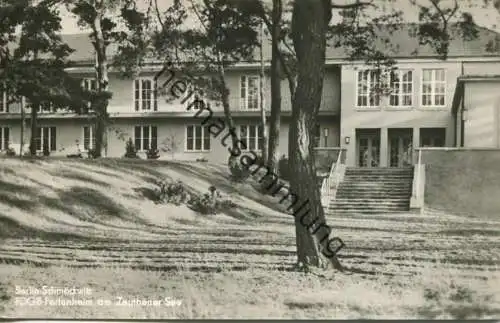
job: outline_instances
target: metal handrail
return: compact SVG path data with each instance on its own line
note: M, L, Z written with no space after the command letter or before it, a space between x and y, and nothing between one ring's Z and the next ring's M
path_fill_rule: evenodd
M322 184L321 193L322 191L322 201L323 206L327 207L329 204L332 197L331 193L332 187L332 182L330 181L334 180L335 190L336 191L338 185L338 181L335 175L338 169L338 166L340 162L342 153L342 149L340 149L339 152L337 159L332 165L332 166L328 175L325 179Z

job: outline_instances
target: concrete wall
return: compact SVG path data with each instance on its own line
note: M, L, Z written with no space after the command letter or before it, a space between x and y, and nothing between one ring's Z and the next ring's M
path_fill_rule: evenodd
M500 82L484 81L465 82L464 95L465 112L464 133L464 146L474 148L500 148Z
M472 216L500 216L500 149L451 149L447 150L429 149L422 149L422 159L426 169L425 174L425 189L424 202L427 209L449 212L453 214L468 214Z

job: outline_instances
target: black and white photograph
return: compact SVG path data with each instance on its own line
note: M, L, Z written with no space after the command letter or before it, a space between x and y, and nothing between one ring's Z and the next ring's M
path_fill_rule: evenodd
M157 319L494 319L500 317L500 0L0 0L0 319Z

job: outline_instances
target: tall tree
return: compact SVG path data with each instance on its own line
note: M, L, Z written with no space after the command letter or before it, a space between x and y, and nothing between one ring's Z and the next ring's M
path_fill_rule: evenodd
M97 89L92 102L92 109L95 113L95 157L101 157L103 151L107 146L107 126L110 122L107 109L112 95L109 88L109 70L111 63L124 64L137 64L137 62L131 62L126 59L137 51L144 50L145 42L142 26L144 25L145 15L137 10L135 0L61 0L77 18L80 25L91 30L90 37L96 56L96 71ZM109 47L111 43L119 44L119 51L116 55L116 60L111 62L108 57ZM129 33L119 29L118 25L123 22L128 29ZM131 68L126 65L125 70ZM130 46L135 40L136 44ZM138 59L143 56L137 55Z
M2 55L2 65L1 78L9 95L10 100L20 102L23 97L30 103L31 109L30 117L31 125L30 154L35 155L37 151L37 113L40 106L50 107L54 109L79 109L84 103L86 98L85 94L81 89L78 81L65 72L65 68L68 67L67 57L72 51L62 40L59 34L61 27L61 20L56 6L52 2L18 1L7 0L2 8L2 13L8 13L10 17L2 21L11 27L1 28L7 32L3 37L7 42ZM17 27L21 30L18 36L10 35Z
M259 21L255 15L247 15L248 10L253 10L251 2L232 0L218 0L212 1L204 0L200 2L190 1L187 6L176 0L171 7L158 16L162 27L155 39L155 48L158 54L163 55L165 60L175 63L175 67L185 75L189 75L189 80L192 86L198 89L206 99L221 103L224 113L225 127L230 131L231 145L230 150L238 150L238 136L231 111L230 92L227 82L227 68L237 62L243 60L254 60L255 50L258 46L258 31ZM238 159L231 154L229 158L230 170L238 166ZM186 23L185 18L194 17L196 23Z

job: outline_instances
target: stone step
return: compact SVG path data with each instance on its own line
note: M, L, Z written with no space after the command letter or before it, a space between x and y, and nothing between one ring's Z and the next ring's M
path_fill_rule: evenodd
M405 207L409 204L409 200L404 200L400 201L386 202L381 201L377 201L367 202L369 201L353 203L354 202L341 202L331 201L329 205L329 207L338 207L361 208L380 208L391 207L389 208L396 207Z
M413 173L412 175L404 176L394 176L390 175L386 176L382 175L344 175L344 180L368 180L372 181L377 180L382 181L386 180L401 181L407 181L413 179Z
M346 214L352 215L361 214L372 214L372 215L376 214L399 213L408 212L408 210L329 210L325 213L326 217L331 216L336 216Z
M395 198L407 200L411 197L411 195L407 193L403 194L391 194L393 195L385 194L371 194L365 193L367 194L336 193L336 199L346 199L350 200L361 197L374 200L384 200L388 198Z

